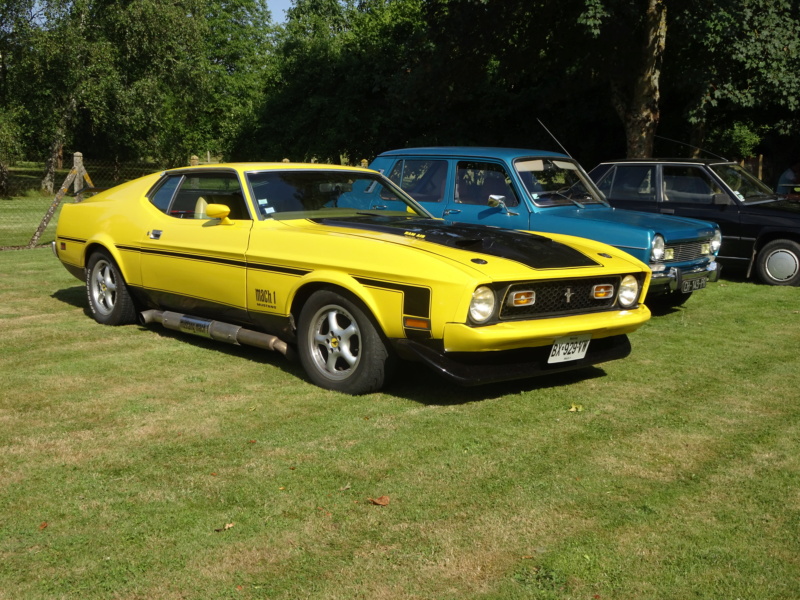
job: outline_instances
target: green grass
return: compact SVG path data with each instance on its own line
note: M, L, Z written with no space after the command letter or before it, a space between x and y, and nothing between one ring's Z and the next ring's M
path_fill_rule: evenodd
M800 597L800 372L800 288L773 288L728 279L696 294L684 308L656 317L632 336L633 352L629 358L572 375L464 390L445 383L418 366L405 365L397 382L383 393L351 398L307 384L299 367L274 354L215 343L159 329L101 327L88 317L82 284L69 276L47 249L0 252L0 598L539 599L783 599ZM369 502L388 495L388 507Z

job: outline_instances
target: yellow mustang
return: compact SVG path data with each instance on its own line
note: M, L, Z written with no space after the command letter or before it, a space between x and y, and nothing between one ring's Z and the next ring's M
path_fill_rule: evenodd
M522 232L438 220L387 179L372 170L316 164L242 163L183 168L145 176L62 208L53 249L68 271L85 282L92 315L101 324L159 323L168 328L235 344L247 344L298 356L310 380L322 387L356 395L381 389L397 357L425 362L443 376L467 386L579 368L629 355L628 335L649 319L650 312L642 303L650 281L649 267L610 246L580 238ZM377 191L386 205L368 208Z

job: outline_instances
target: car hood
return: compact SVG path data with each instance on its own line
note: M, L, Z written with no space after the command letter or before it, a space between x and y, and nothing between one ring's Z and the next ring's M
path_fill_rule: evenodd
M444 221L436 219L393 217L352 216L328 218L310 219L315 223L329 227L344 228L356 230L362 235L367 234L384 240L423 243L511 260L535 269L546 269L588 267L598 267L601 263L577 249L547 237L531 233L492 227ZM471 258L471 266L480 268L481 258Z
M741 211L748 214L764 214L776 217L784 217L792 220L796 222L800 222L800 200L790 199L780 199L778 200L742 205Z
M616 229L629 232L635 229L645 230L662 235L667 243L674 240L685 240L701 238L708 238L714 235L715 225L710 222L689 218L610 208L603 206L592 206L581 209L577 207L553 207L539 213L533 218L532 228L536 230L536 220L541 216L547 215L548 219L555 218L572 220L573 228L576 220L584 223L593 222L604 229L612 225ZM587 230L587 235L592 238L594 232Z

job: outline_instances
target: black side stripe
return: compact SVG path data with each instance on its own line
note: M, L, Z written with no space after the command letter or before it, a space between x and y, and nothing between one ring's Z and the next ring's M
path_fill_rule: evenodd
M370 287L399 291L403 293L403 314L430 319L431 296L431 292L429 288L358 277L354 277L360 284Z

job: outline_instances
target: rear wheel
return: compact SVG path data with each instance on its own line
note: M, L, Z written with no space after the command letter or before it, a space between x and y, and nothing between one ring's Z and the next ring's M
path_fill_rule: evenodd
M771 285L794 286L800 284L800 244L791 240L774 240L764 245L758 253L756 260L756 267L759 278L765 283Z
M94 319L99 323L107 325L122 325L136 322L135 307L119 268L111 257L104 251L97 251L90 256L86 270L86 285L89 304Z
M370 317L359 304L337 293L328 290L315 292L306 303L300 314L298 330L299 358L310 379L320 387L355 395L377 391L383 386L392 369L393 359L385 341Z

